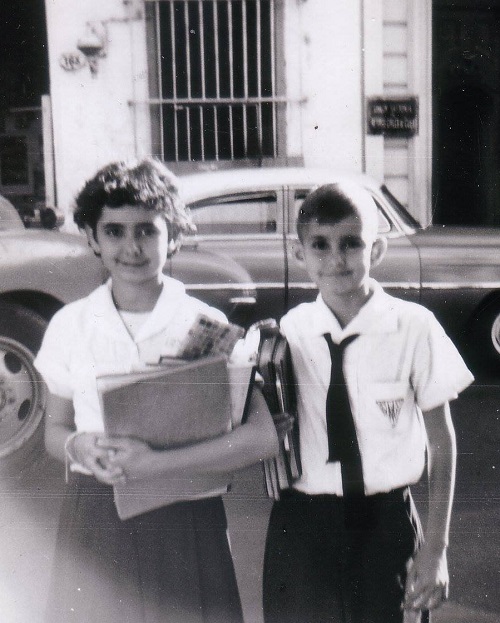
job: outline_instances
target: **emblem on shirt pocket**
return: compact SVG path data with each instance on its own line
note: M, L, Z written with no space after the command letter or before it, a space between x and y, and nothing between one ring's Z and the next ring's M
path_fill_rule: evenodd
M376 400L377 404L385 416L389 418L392 427L394 428L398 421L404 401L404 399L398 399L394 400Z

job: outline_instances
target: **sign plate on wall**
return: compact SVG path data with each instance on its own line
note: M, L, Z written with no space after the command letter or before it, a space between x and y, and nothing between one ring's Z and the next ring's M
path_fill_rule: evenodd
M418 99L415 97L407 97L403 98L369 98L367 104L367 130L368 134L377 135L382 135L390 137L411 137L418 133Z

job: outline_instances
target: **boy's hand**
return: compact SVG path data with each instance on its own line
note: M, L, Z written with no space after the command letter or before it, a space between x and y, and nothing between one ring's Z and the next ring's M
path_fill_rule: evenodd
M404 609L410 611L430 610L439 606L448 596L449 578L445 546L435 551L425 543L412 560L408 561L408 569L405 594Z
M124 480L130 479L131 480L140 479L151 475L151 454L153 451L148 444L136 438L124 437L115 437L111 438L100 439L98 443L106 452L107 456L106 461L110 468L120 470L123 476Z
M105 437L95 433L80 433L72 439L68 449L72 459L90 471L96 479L105 484L113 485L123 481L123 470L118 466L109 464L109 454L105 447L101 446L100 441Z

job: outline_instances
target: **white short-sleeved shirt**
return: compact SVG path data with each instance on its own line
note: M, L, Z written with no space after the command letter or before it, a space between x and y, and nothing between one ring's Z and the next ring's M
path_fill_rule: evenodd
M360 335L347 348L344 355L344 371L361 453L366 494L383 492L417 482L424 470L426 437L422 413L453 399L473 381L473 377L455 347L431 312L420 305L395 298L385 293L379 284L371 280L373 294L354 319L343 329L320 295L315 302L302 304L288 312L281 321L281 328L290 345L298 390L298 411L300 434L300 445L303 474L294 487L309 494L342 494L340 463L327 463L328 449L326 426L326 402L331 370L331 360L324 334L329 332L336 344L351 334Z
M142 370L150 363L158 363L160 356L173 354L186 334L199 312L221 321L227 320L222 312L188 295L182 283L165 276L163 289L154 308L133 339L113 303L110 282L99 287L87 297L69 304L56 313L50 322L44 337L41 348L35 360L35 365L53 394L72 400L75 412L75 424L77 432L104 432L104 427L97 390L96 377L106 374L132 372Z

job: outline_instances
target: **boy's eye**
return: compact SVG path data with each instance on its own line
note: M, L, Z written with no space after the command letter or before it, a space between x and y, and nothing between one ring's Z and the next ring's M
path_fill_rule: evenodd
M344 239L342 243L342 248L345 250L355 249L362 248L364 245L363 241L359 238L355 236L349 236Z
M323 238L317 238L313 240L311 244L312 248L318 251L324 251L328 249L328 242Z
M113 238L117 238L123 235L123 227L117 224L113 224L109 223L111 224L106 224L103 229L104 233L107 237Z

